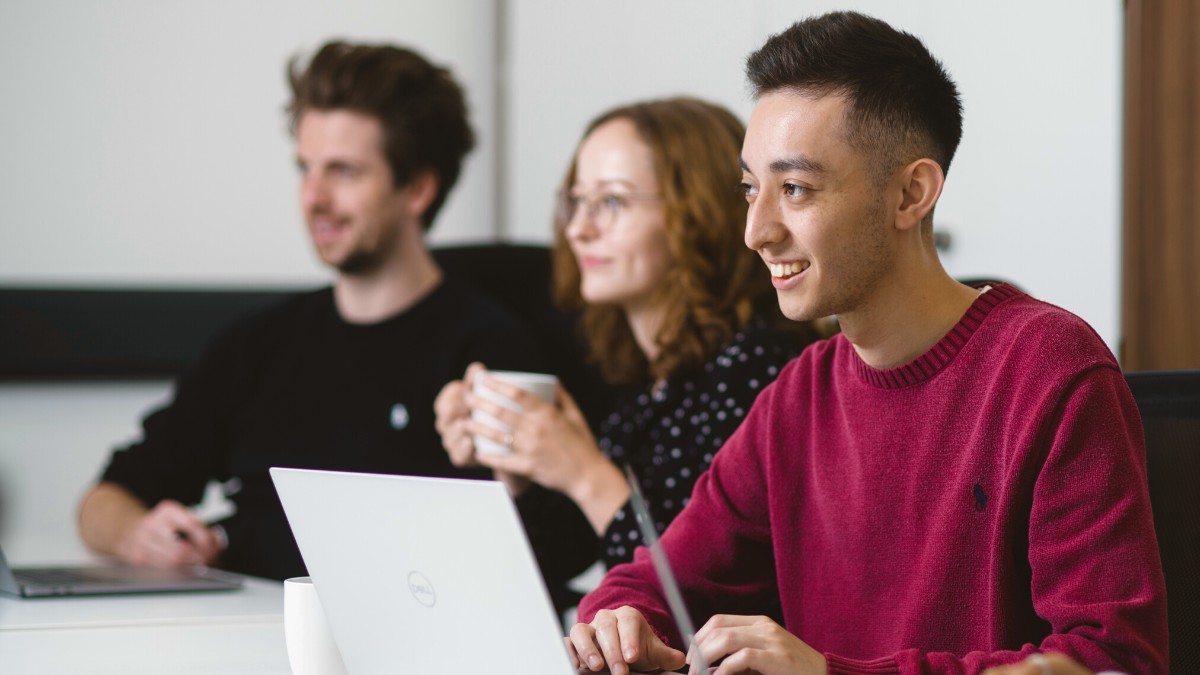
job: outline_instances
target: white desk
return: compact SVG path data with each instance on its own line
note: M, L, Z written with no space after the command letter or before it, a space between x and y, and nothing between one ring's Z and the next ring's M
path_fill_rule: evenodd
M289 675L282 619L282 584L273 581L250 579L241 591L79 598L18 599L0 595L0 671L6 675L43 674L102 674L227 673L231 675Z

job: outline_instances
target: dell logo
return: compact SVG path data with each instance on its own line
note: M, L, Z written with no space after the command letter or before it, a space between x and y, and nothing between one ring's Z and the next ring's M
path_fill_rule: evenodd
M408 587L410 592L417 602L427 607L433 607L436 603L437 598L436 593L432 584L423 574L417 571L411 571L407 578Z

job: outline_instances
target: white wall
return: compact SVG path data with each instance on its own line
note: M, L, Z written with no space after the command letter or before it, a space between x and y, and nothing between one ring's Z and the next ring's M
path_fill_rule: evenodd
M512 62L507 125L508 228L518 240L549 241L552 195L588 120L619 102L678 94L697 95L726 105L745 120L752 108L742 72L745 57L768 37L801 18L833 9L859 9L921 37L957 81L965 103L965 132L937 213L938 226L952 234L954 247L943 258L950 273L961 277L994 275L1010 279L1037 296L1084 316L1115 351L1119 335L1120 118L1122 2L1016 0L1004 3L961 2L957 0L858 0L850 2L781 0L733 3L718 0L611 0L601 5L532 0L512 0L508 39Z
M433 242L487 239L493 234L495 4L490 0L442 0L435 4L345 0L335 3L275 0L163 3L150 0L7 0L0 4L0 195L0 285L89 286L280 285L321 282L327 275L312 255L296 203L294 156L283 109L289 96L284 77L286 59L335 37L408 44L453 71L466 88L479 143L433 232ZM83 550L74 535L74 509L83 490L96 478L112 448L136 435L138 419L170 390L167 382L73 384L0 384L0 543L18 560L52 560L74 557Z
M283 284L324 280L325 274L311 253L296 203L294 156L282 109L289 98L283 66L297 52L309 53L330 37L413 45L434 62L449 66L467 89L480 143L435 228L433 241L476 239L492 234L494 138L493 3L489 1L443 0L436 3L299 0L212 0L196 3L143 0L7 0L0 4L0 90L3 94L0 152L0 284Z

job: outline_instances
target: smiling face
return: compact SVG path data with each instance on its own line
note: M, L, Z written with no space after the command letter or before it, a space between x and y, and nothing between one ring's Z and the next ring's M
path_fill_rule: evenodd
M782 312L793 320L809 320L835 314L844 315L869 308L873 295L894 266L895 247L887 217L889 205L880 186L875 183L864 158L847 144L842 127L846 104L840 96L813 97L779 90L760 97L750 120L742 150L743 184L749 206L745 240L748 247L758 252L771 271Z
M575 180L569 192L583 201L566 227L566 235L580 271L582 297L587 303L619 305L630 312L650 307L672 263L668 245L664 208L661 200L652 196L659 191L652 151L639 135L633 123L627 119L618 118L601 125L591 132L580 146L575 165Z
M394 187L391 170L383 153L382 127L376 118L346 110L308 110L300 118L296 133L297 164L301 174L300 204L315 248L322 261L345 274L370 273L398 255L398 241L401 228L414 226L414 206L410 189Z

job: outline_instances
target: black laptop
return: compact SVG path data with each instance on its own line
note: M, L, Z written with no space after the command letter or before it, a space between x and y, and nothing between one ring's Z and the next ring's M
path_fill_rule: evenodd
M181 568L160 568L128 565L21 568L11 568L0 550L0 593L26 598L141 593L234 590L242 587L244 581L240 576L201 566Z

